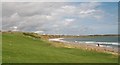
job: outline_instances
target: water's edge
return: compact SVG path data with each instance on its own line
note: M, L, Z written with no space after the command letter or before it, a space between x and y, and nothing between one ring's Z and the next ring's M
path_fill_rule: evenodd
M70 43L83 44L95 44L93 45L98 46L98 43L100 47L107 47L116 48L120 47L120 43L116 42L102 42L90 41L79 41L73 40L75 41L69 41L65 39L67 38L56 38L52 39L49 39L49 41L56 41L61 42Z

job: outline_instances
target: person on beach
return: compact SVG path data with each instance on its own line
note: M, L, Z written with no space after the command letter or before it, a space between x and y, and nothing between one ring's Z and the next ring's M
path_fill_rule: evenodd
M98 47L100 46L99 42L98 45L97 43Z

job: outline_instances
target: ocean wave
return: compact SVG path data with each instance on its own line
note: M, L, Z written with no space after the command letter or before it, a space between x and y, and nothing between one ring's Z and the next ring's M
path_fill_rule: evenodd
M53 39L49 39L49 41L60 41L61 39L65 39L63 38L51 38Z
M94 44L98 44L105 45L103 44L112 45L120 45L120 43L116 42L102 42L90 41L76 41L74 42L85 43L89 43Z

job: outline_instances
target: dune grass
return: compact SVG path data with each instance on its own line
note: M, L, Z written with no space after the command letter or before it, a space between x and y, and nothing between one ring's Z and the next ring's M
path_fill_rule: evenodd
M3 33L2 36L3 45L2 43L3 48L2 55L3 53L2 59L3 63L119 63L117 62L118 60L117 56L111 55L111 54L96 52L84 50L79 49L75 49L59 47L55 47L51 45L48 41L40 40L42 39L37 39L30 37L25 36L21 33Z

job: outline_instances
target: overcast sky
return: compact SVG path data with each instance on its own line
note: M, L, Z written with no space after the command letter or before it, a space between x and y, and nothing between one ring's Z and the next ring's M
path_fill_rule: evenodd
M119 2L119 0L1 0L1 2L92 2L90 1L95 2Z
M79 35L88 34L114 34L118 33L118 3L116 2L108 2L104 3L100 2L63 2L26 2L27 3L21 2L13 2L15 3L9 2L4 2L2 5L2 29L5 30L14 30L25 31L42 33L51 34L72 34L76 35L81 34Z

